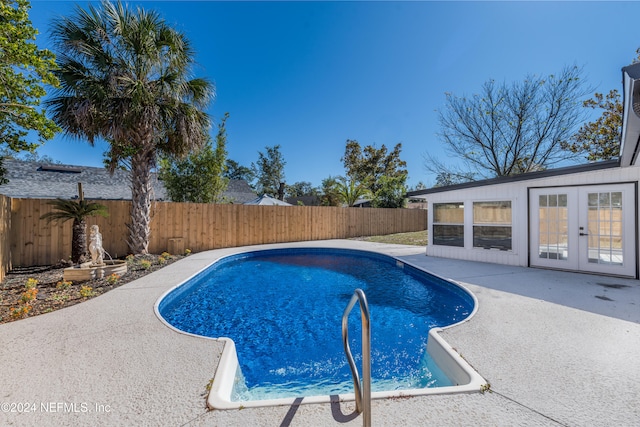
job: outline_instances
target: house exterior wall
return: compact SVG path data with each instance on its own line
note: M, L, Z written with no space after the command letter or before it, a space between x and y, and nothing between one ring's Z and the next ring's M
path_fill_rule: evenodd
M430 241L426 249L426 255L442 257L529 267L529 208L528 193L531 188L562 187L626 183L638 183L640 179L640 168L636 166L621 167L554 176L446 191L422 195L428 201L428 220ZM510 201L512 212L512 250L507 250L476 248L473 247L473 202ZM434 204L443 203L460 203L464 203L464 247L445 246L432 244L434 233ZM636 233L630 238L635 238L636 244L640 240L637 223L637 213L640 209L638 194L635 194L636 223L633 228Z

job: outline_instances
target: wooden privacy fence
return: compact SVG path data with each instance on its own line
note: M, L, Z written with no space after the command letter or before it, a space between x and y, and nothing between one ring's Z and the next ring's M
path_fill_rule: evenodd
M155 202L152 206L151 234L149 252L158 254L168 250L171 243L180 242L180 246L195 252L212 249L260 244L357 237L427 230L427 211L419 209L391 209L285 206L223 205L187 203ZM48 200L40 199L10 199L11 214L9 219L3 218L0 224L3 228L0 261L16 266L50 265L71 256L71 222L49 224L39 217L53 209ZM128 233L126 225L130 220L130 201L100 201L109 211L109 217L87 217L87 225L97 224L102 232L104 249L114 258L128 255L127 237ZM3 209L0 215L8 216Z

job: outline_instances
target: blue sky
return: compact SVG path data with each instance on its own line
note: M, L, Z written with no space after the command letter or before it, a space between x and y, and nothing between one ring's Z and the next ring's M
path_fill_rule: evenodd
M267 146L280 145L286 163L285 172L287 183L307 181L318 187L327 176L345 175L341 160L347 139L356 139L360 144L391 147L402 142L401 158L407 162L410 187L421 181L431 187L436 178L424 169L424 156L427 152L447 161L437 136L439 129L437 110L444 106L446 91L461 96L478 92L485 80L514 81L531 74L546 75L559 72L564 66L582 65L587 82L597 91L621 90L621 68L631 62L640 43L637 31L640 2L588 1L542 2L426 1L396 2L339 1L325 2L217 2L203 1L131 1L127 3L156 10L174 27L186 33L196 49L198 65L194 74L216 82L216 98L208 111L217 122L227 111L228 157L248 167ZM90 147L87 143L58 136L37 151L67 164L101 166L105 145ZM50 22L57 16L70 14L77 2L32 0L31 20L40 33L36 43L49 48L47 34ZM76 4L87 6L86 0Z

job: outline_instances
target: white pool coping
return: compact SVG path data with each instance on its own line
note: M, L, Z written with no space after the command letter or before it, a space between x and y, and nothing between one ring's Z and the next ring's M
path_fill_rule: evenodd
M215 340L223 343L224 347L213 380L207 400L207 406L211 409L223 410L279 406L290 406L294 404L314 404L331 403L336 398L328 395L307 396L303 397L297 396L285 398L238 401L232 401L231 396L237 380L237 374L240 368L234 341L228 337L210 338L188 333L176 328L167 322L160 313L160 305L163 299L176 289L182 286L213 265L227 258L240 254L253 251L240 250L218 258L188 278L164 293L154 305L154 313L166 326L182 334ZM472 319L478 309L478 301L474 294L461 284L447 279L443 279L464 290L474 300L474 308L468 317L460 322L441 328L432 328L429 332L426 349L430 356L447 377L453 381L456 386L433 387L372 392L371 399L380 399L416 396L482 392L488 389L488 382L455 350L440 336L440 332L464 323ZM397 265L404 264L429 274L434 274L421 267L388 254L358 249L351 249L355 251L386 256L396 261ZM339 401L355 401L355 393L338 394ZM322 249L344 249L339 247Z
M397 398L401 397L481 392L485 391L488 387L487 381L478 373L439 335L441 328L434 328L430 330L427 345L427 352L448 377L459 385L453 386L372 392L371 399ZM230 397L237 378L236 374L239 364L233 340L226 338L219 338L225 345L207 401L207 406L211 409L223 410L277 406L290 406L296 404L314 404L331 403L334 399L329 395L312 396L243 401L231 401ZM355 401L355 393L338 394L339 402Z

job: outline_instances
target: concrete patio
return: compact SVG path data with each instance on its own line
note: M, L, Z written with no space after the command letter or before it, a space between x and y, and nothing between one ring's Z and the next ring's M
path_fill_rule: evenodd
M442 276L464 283L479 299L479 311L470 321L444 331L442 335L491 385L491 392L375 400L372 405L373 426L437 425L442 426L640 426L640 282L634 280L425 257L422 247L379 244L347 240L334 240L209 251L196 254L85 303L40 316L0 325L0 426L109 426L116 425L183 426L313 426L362 425L362 417L355 414L353 402L217 411L206 410L207 387L214 374L222 348L220 341L179 334L166 326L154 315L153 305L164 292L222 256L242 250L288 246L337 247L372 250L396 256Z

